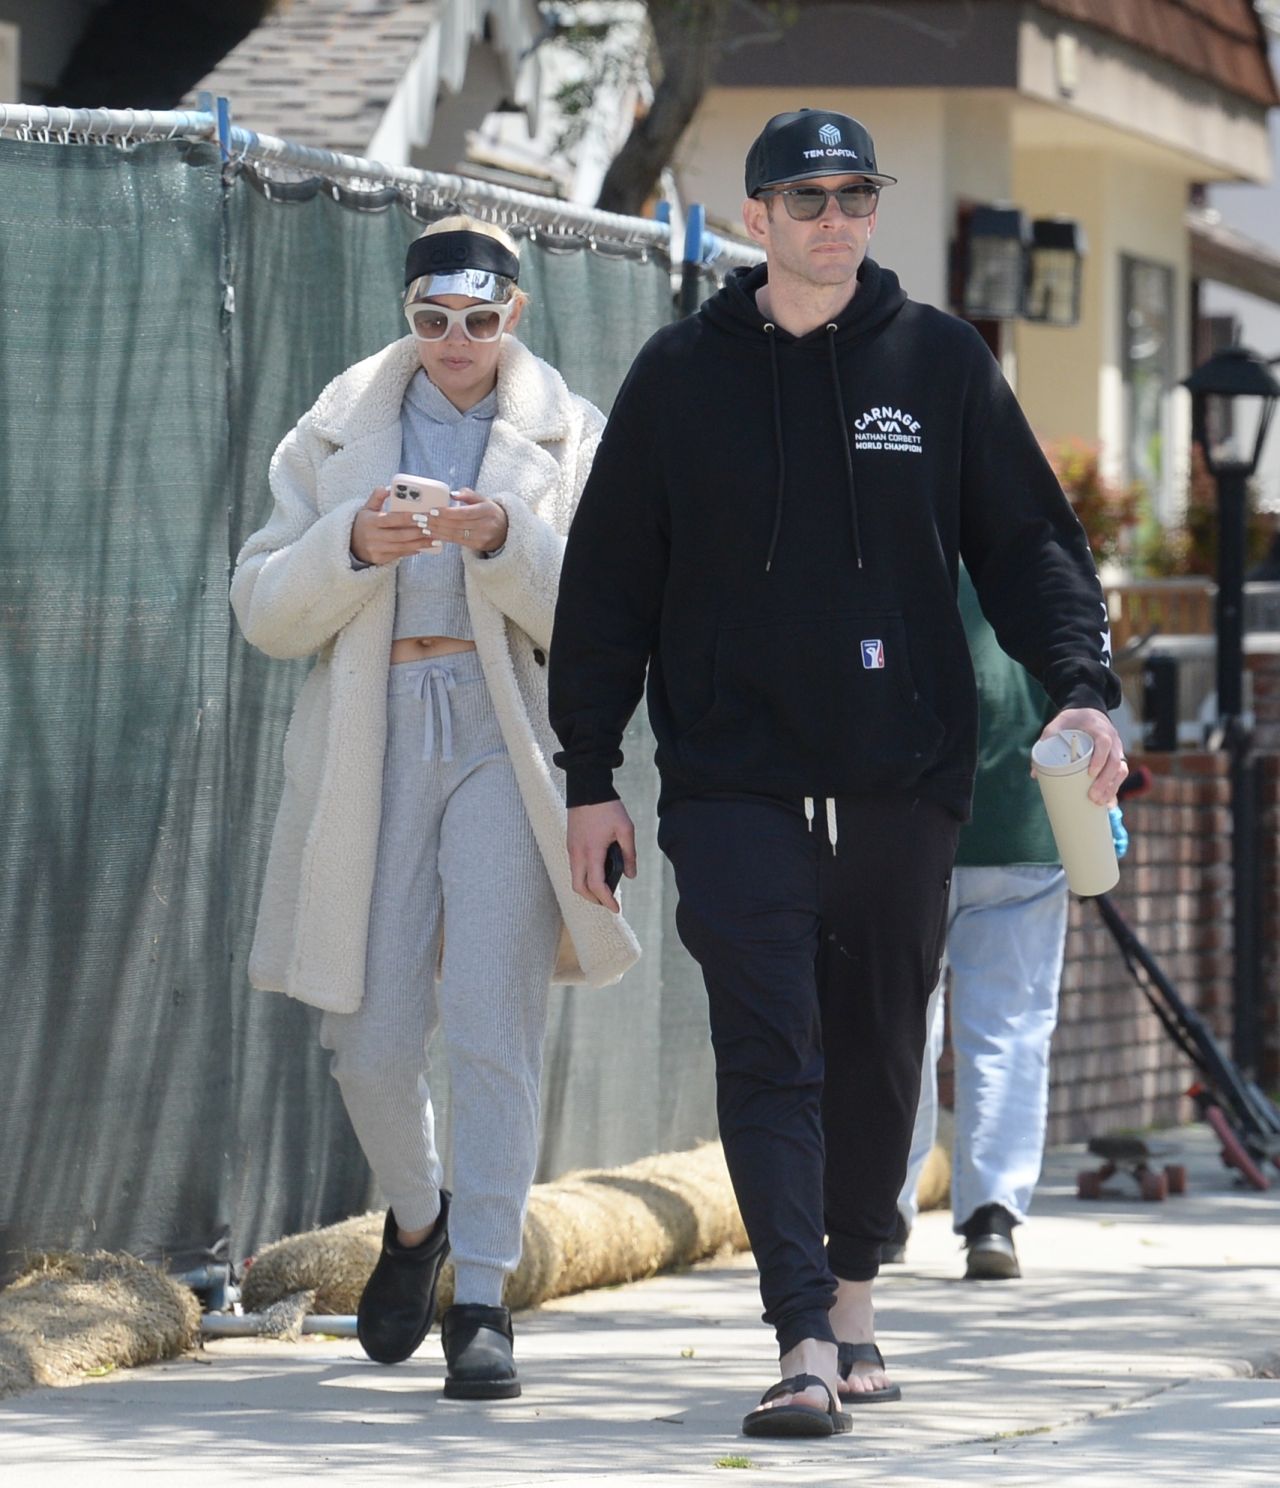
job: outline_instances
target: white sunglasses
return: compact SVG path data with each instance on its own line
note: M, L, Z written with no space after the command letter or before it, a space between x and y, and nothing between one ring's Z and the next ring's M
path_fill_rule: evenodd
M461 326L468 339L479 342L492 342L500 337L516 302L512 300L502 304L486 304L455 309L428 303L419 302L406 306L404 312L411 331L417 340L431 342L443 340L450 334L455 325Z

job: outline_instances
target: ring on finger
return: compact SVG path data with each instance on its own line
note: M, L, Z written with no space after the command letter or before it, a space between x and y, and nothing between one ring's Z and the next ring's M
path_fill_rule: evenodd
M469 528L464 527L462 534L464 540L470 540L471 532Z

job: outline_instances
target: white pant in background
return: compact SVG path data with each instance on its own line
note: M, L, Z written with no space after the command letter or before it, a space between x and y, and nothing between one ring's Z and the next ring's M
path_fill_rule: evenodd
M937 1068L944 1037L943 985L951 968L951 1037L955 1075L955 1130L951 1182L953 1226L957 1233L977 1209L992 1203L1003 1205L1017 1221L1025 1220L1040 1171L1047 1124L1049 1048L1056 1022L1068 907L1066 876L1058 866L1027 865L1008 867L957 867L953 873L943 974L930 999L921 1091L905 1184L898 1206L909 1227L917 1212L916 1189L925 1160L935 1141L937 1121Z

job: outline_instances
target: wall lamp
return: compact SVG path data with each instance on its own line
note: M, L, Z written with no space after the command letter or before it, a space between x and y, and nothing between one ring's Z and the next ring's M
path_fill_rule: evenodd
M962 259L959 302L962 314L971 319L1007 320L1016 318L1022 310L1029 233L1025 215L1017 207L973 206L961 226Z
M1043 218L1030 223L1020 209L1010 206L979 205L960 209L954 302L965 317L975 320L1011 320L1021 317L1037 323L1068 327L1078 324L1081 310L1083 260L1086 249L1084 232L1079 222L1064 218Z
M1064 327L1078 325L1081 313L1083 260L1086 252L1086 241L1082 226L1074 220L1056 217L1037 219L1031 225L1029 260L1023 315L1029 321Z

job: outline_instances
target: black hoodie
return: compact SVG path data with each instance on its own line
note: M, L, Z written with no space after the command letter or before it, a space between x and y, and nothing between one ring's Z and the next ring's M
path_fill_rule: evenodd
M754 300L767 269L738 270L695 316L658 331L641 351L619 393L567 540L550 660L550 708L571 807L613 799L621 736L647 681L664 802L695 793L744 792L791 798L908 791L931 797L967 817L976 754L977 704L971 665L956 601L957 559L962 556L1001 644L1038 679L1056 706L1115 706L1104 600L1085 536L989 351L971 325L906 298L894 274L866 259L855 296L834 323L797 339L764 319Z

